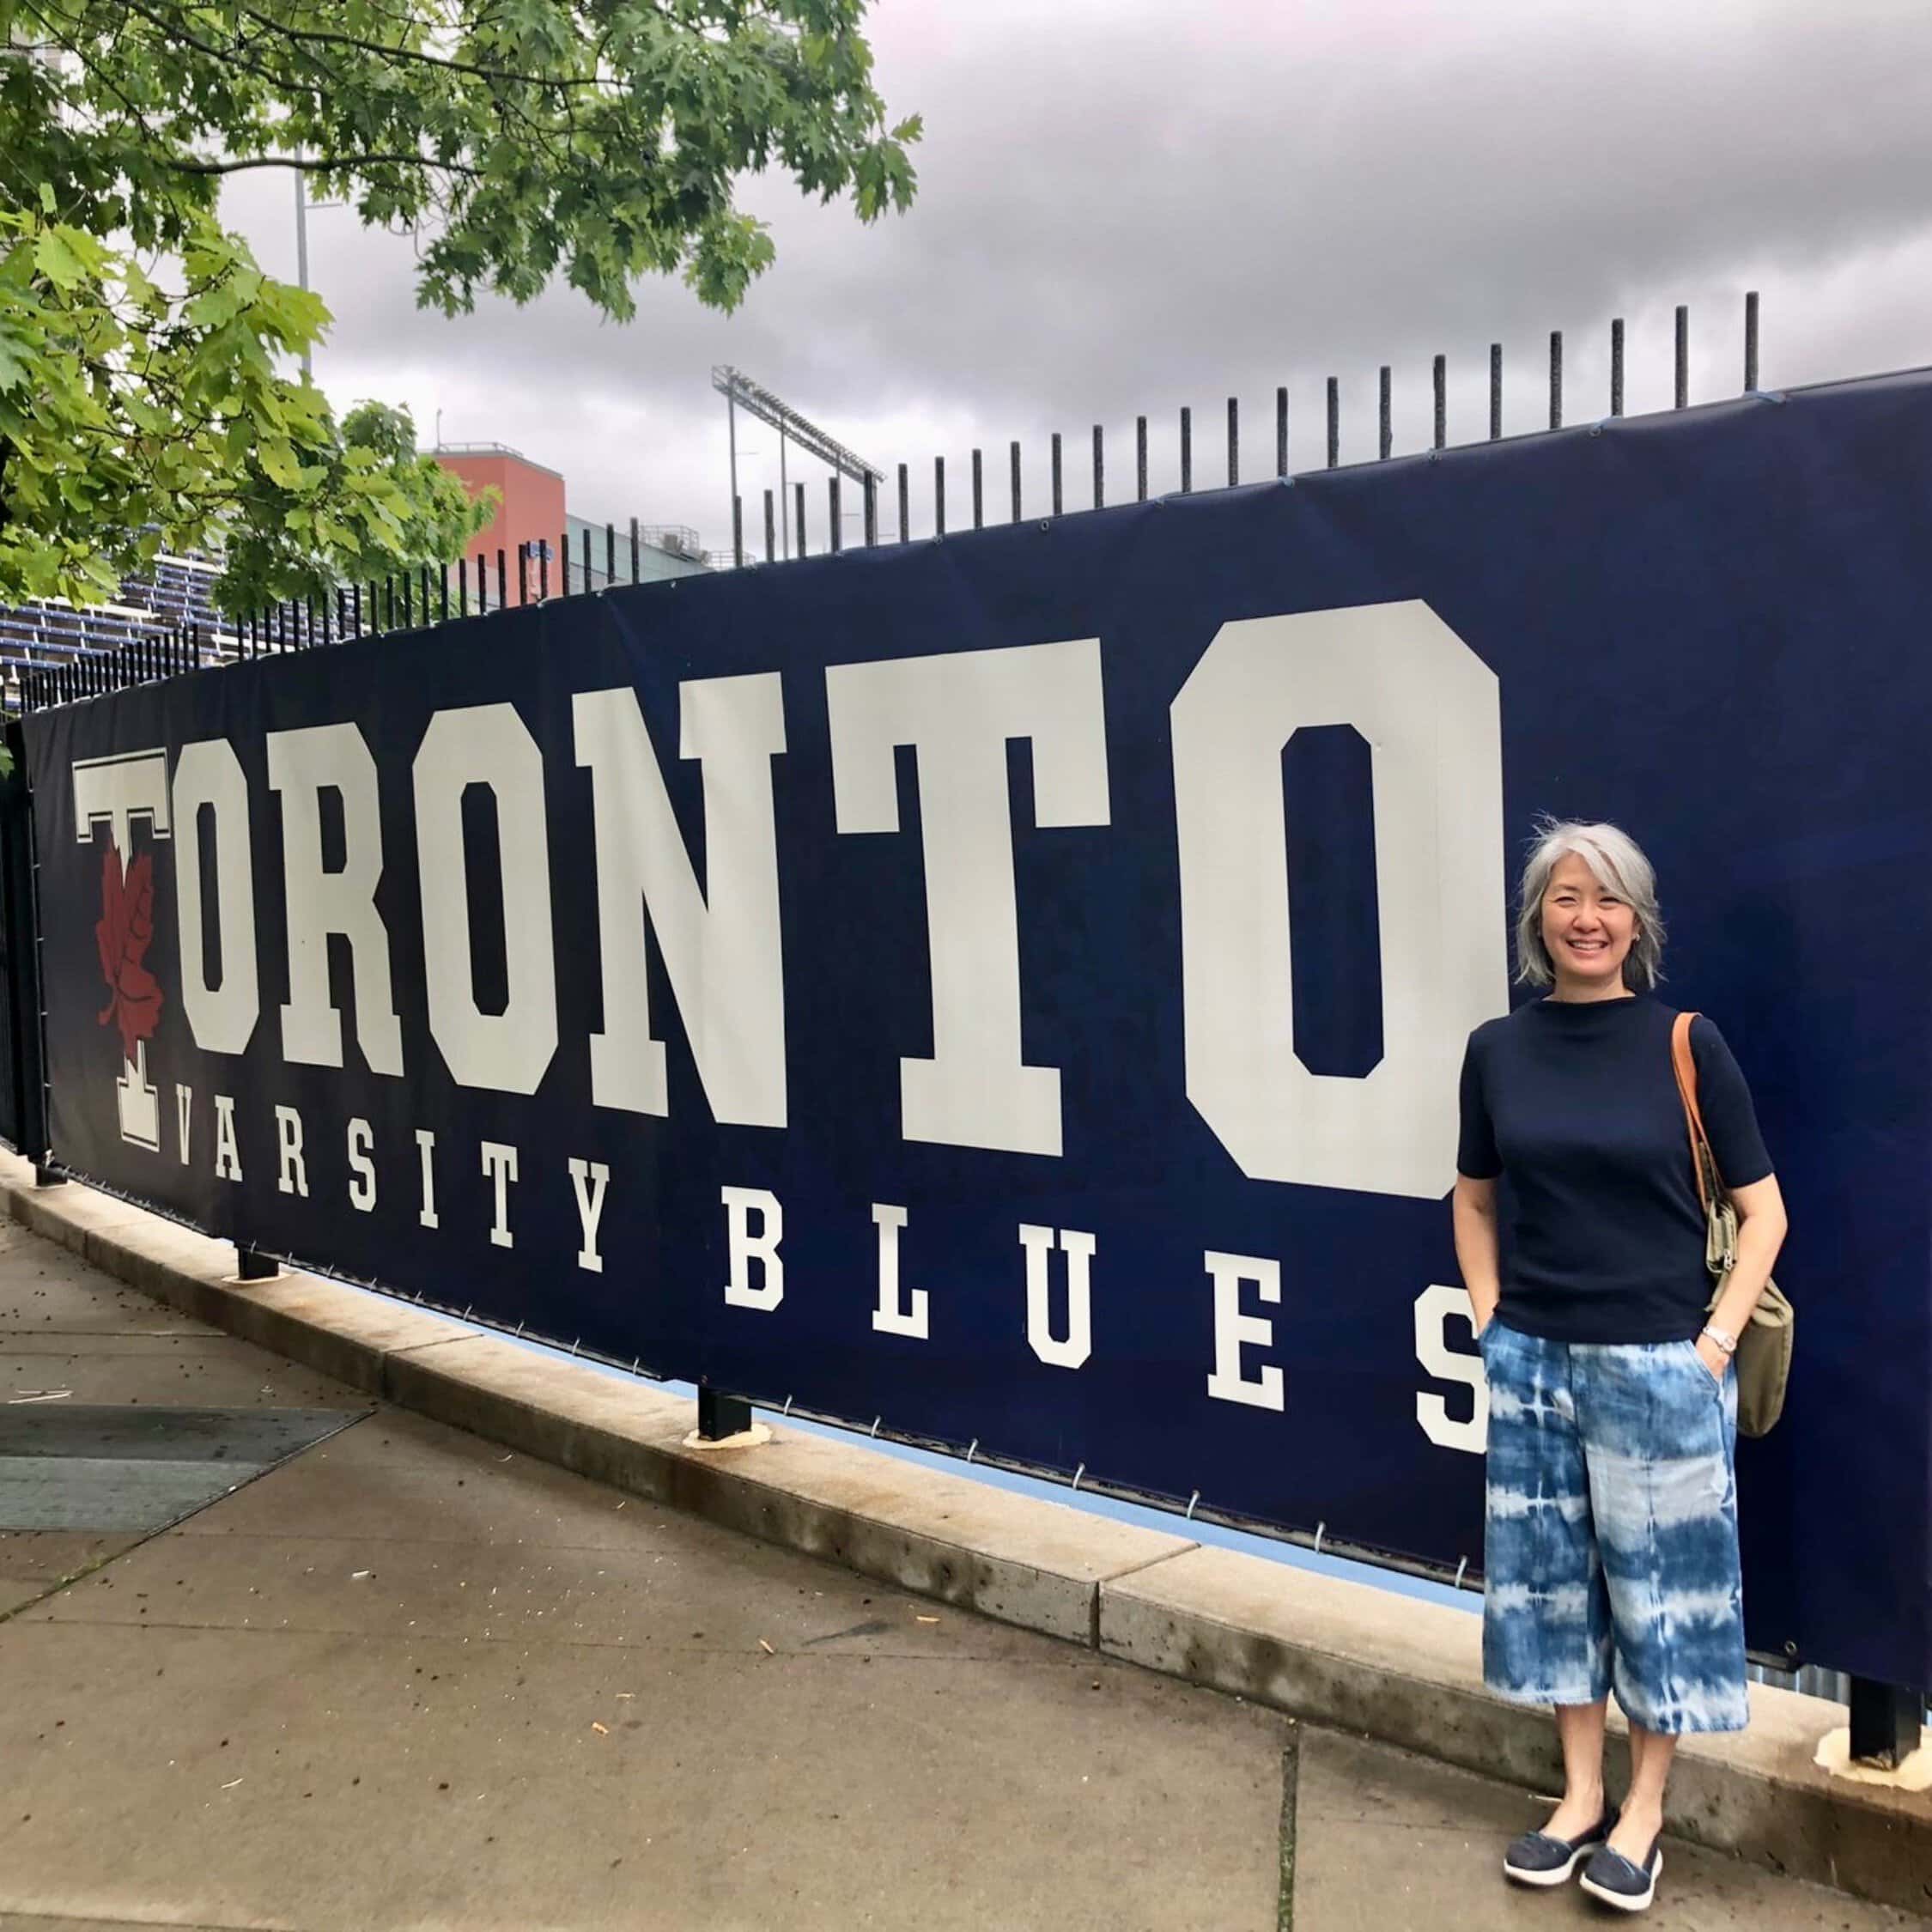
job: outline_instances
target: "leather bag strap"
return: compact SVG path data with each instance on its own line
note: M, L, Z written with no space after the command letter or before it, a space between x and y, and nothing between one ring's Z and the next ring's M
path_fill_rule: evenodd
M1672 1055L1674 1076L1684 1109L1700 1203L1708 1214L1710 1205L1710 1186L1722 1183L1698 1103L1696 1067L1691 1048L1691 1030L1698 1014L1686 1011L1674 1017L1672 1035Z

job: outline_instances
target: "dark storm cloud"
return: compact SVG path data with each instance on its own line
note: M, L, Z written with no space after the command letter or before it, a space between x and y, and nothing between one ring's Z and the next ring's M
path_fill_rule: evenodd
M338 322L318 371L338 391L405 395L452 437L501 437L565 470L591 512L702 523L711 543L726 541L723 414L708 390L712 363L737 362L878 461L928 458L1062 427L1083 452L1091 422L1121 437L1137 409L1157 416L1169 469L1174 405L1193 402L1205 452L1230 392L1259 414L1280 380L1296 393L1297 465L1312 461L1322 375L1345 377L1352 454L1364 454L1376 364L1398 365L1400 446L1425 435L1428 356L1451 355L1453 433L1479 434L1486 343L1509 344L1511 426L1528 427L1544 405L1540 360L1552 326L1570 330L1574 415L1601 413L1607 317L1630 317L1633 409L1668 401L1671 303L1694 303L1699 392L1737 386L1737 299L1747 284L1765 289L1767 380L1787 382L1919 359L1932 227L1932 9L1910 3L1537 3L1262 5L1253 0L1065 0L1053 8L995 0L963 6L889 0L874 15L880 85L894 111L926 114L914 211L869 229L769 179L750 185L749 203L772 222L781 258L736 318L711 315L674 283L646 287L635 325L612 327L568 293L449 323L414 311L407 242L361 236L342 212L313 217L311 254ZM276 266L285 183L251 185L250 226ZM744 429L745 494L775 481L768 437Z

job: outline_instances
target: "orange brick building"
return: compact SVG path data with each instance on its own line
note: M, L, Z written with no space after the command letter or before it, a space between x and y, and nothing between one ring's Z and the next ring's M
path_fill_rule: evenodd
M493 521L468 545L469 558L484 557L492 567L499 547L506 552L513 580L519 545L543 544L554 558L566 523L565 480L560 472L532 462L504 445L486 443L441 447L433 452L439 464L461 480L473 499L489 487L500 492L501 501Z

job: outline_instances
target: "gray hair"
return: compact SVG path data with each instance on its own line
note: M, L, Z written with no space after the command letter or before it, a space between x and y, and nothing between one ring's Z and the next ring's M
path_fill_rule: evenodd
M1665 932L1657 902L1654 867L1633 839L1613 823L1540 819L1521 879L1516 929L1517 979L1521 983L1540 987L1553 984L1554 969L1540 932L1542 902L1556 865L1571 853L1583 860L1599 883L1631 906L1636 920L1635 936L1623 967L1624 983L1633 991L1650 991L1662 976L1661 963Z

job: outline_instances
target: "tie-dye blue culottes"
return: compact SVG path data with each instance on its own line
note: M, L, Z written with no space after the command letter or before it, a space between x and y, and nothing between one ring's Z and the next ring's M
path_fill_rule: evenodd
M1736 1376L1712 1377L1691 1341L1629 1345L1571 1344L1537 1338L1492 1320L1479 1341L1489 1384L1483 1668L1487 1687L1514 1702L1587 1704L1613 1691L1627 1717L1656 1732L1741 1730L1748 1720L1735 1474Z

